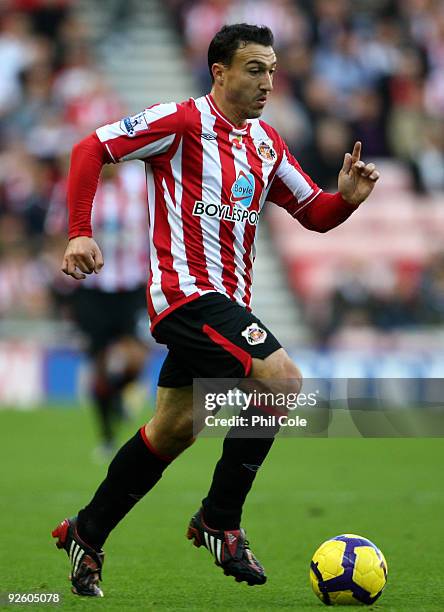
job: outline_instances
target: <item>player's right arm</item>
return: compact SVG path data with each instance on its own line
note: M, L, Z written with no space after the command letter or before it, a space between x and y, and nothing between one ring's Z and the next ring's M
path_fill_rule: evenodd
M103 164L138 159L152 161L153 158L172 154L182 134L184 124L183 107L174 103L155 105L134 116L125 118L115 123L103 126L74 146L71 157L71 162L68 180L68 210L69 242L63 258L62 271L78 280L84 279L86 274L97 273L103 266L103 258L99 247L92 237L91 219L92 205Z
M95 133L91 134L73 147L68 178L67 194L69 217L69 241L63 257L62 271L78 280L86 279L86 274L97 273L103 266L103 257L99 247L92 237L91 219L92 203L95 195L102 166L108 161L106 152Z

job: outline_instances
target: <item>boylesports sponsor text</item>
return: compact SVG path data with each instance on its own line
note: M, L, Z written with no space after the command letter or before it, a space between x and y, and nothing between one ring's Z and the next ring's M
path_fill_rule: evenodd
M192 213L195 216L203 216L241 223L245 221L251 225L256 226L259 220L259 213L256 211L250 211L247 209L236 206L232 207L226 204L206 203L200 201L196 201Z

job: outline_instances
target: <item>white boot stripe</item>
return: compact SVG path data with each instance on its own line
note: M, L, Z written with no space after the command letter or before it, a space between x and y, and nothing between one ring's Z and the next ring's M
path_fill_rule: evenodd
M72 562L74 569L73 568L74 574L77 568L79 559L84 551L83 550L77 543L76 545L76 549L74 553Z
M207 549L211 551L208 538L208 535L206 531L204 531L204 537Z
M76 544L74 540L73 540L70 547L69 554L70 559L72 562L73 549L75 545Z
M71 562L73 566L74 566L77 555L79 551L79 547L77 543L76 542L72 552L71 558Z
M216 553L217 560L220 564L221 562L221 550L222 544L221 540L217 539L217 555Z
M85 553L85 551L79 547L79 549L76 559L73 571L73 572L74 577L77 572L79 564L83 557Z
M76 563L75 562L76 557L78 553L80 547L79 546L75 541L74 543L74 547L72 551L71 560L72 564Z

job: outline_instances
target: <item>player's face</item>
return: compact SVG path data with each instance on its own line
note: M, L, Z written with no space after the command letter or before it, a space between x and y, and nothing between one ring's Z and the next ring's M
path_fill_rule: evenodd
M276 69L276 56L272 47L251 43L238 49L233 58L231 66L225 67L223 89L226 102L238 113L240 118L245 119L257 118L261 115L267 101L268 96L273 88L273 76Z

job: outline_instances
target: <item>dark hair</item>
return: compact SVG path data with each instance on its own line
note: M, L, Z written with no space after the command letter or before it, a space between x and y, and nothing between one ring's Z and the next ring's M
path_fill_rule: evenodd
M273 32L266 26L259 26L242 23L223 26L220 31L216 33L209 46L208 53L208 66L212 80L214 80L212 73L212 65L218 62L222 63L226 66L230 66L235 53L242 43L254 43L266 46L272 46L274 42Z

